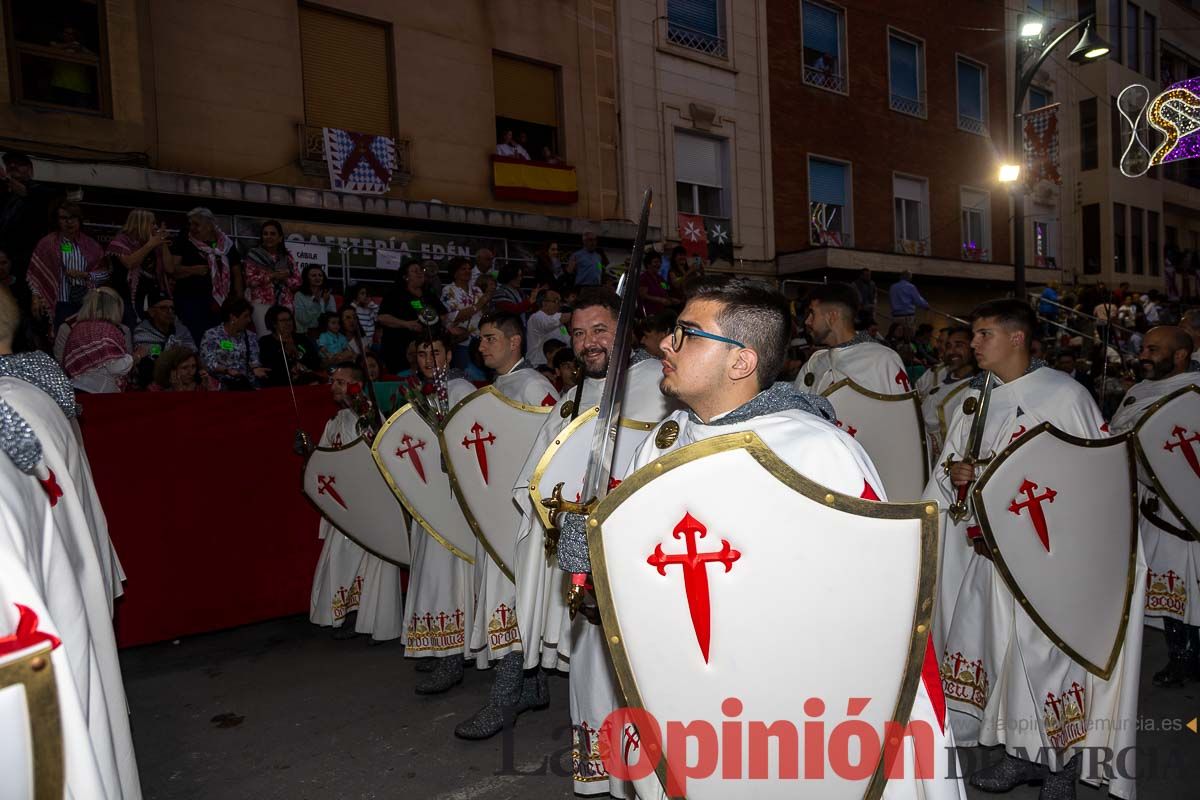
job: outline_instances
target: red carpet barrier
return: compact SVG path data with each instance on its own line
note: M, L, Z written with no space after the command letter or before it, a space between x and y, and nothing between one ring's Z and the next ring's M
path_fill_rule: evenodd
M288 389L271 389L256 392L144 393L78 396L84 410L81 426L96 485L108 522L111 536L126 573L125 595L116 604L116 632L121 647L232 627L307 610L312 575L322 545L317 536L319 517L300 492L302 460L292 450L296 419ZM327 385L296 388L302 424L315 444L334 409Z

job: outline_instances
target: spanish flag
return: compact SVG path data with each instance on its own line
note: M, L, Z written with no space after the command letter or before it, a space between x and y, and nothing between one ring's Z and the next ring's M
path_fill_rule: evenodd
M559 204L574 204L578 198L576 171L572 166L557 165L492 155L494 194L497 199L520 200L540 203Z

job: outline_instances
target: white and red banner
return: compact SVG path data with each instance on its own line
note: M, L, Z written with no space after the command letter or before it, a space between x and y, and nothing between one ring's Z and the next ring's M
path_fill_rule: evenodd
M388 137L333 128L323 128L325 155L329 171L331 190L357 194L383 194L389 190L392 176L398 166L394 140Z

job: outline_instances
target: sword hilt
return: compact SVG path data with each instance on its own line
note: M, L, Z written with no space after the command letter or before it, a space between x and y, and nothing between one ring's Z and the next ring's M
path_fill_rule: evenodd
M974 479L956 488L956 501L949 506L948 513L951 519L956 523L960 523L969 516L968 499L969 493L975 482ZM961 460L973 468L986 464L992 460L991 456L984 458L973 458L969 456ZM943 466L948 475L953 458L949 458Z
M554 488L549 498L542 498L541 504L551 512L551 519L556 521L557 515L563 513L573 513L586 516L590 514L596 504L596 497L584 502L568 500L562 496L562 489L565 482L560 482Z

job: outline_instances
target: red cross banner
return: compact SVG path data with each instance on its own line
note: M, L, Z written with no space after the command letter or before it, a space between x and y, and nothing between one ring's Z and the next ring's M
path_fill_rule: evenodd
M1053 104L1033 110L1023 115L1023 127L1024 163L1022 168L1026 183L1031 187L1044 180L1061 186L1062 180L1059 170L1058 104Z
M323 128L325 155L330 177L330 188L335 191L357 194L384 194L389 190L392 176L397 167L397 158L394 140L388 137L333 128Z
M708 259L709 253L709 247L708 234L703 216L679 212L677 221L678 233L681 244L690 258Z

